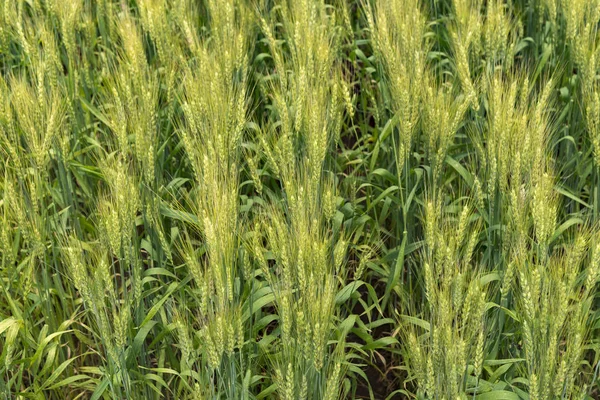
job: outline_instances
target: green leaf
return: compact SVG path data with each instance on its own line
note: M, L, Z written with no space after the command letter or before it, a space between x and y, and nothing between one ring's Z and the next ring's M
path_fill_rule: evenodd
M500 277L498 273L490 273L481 277L480 280L481 285L484 286L490 283L491 282L500 280Z
M514 358L510 359L506 359L490 360L485 360L484 363L485 366L496 366L508 364L512 364L525 361L525 359L523 358Z
M391 292L398 282L401 272L404 266L404 251L406 246L408 234L405 230L403 233L403 237L395 264L391 272L391 280L388 276L388 279L382 303L384 310L388 300Z
M559 237L569 228L574 225L579 225L584 223L583 219L577 218L570 218L570 219L566 221L558 227L550 239L549 243L552 243Z
M159 208L162 215L169 218L176 220L182 221L195 226L199 226L200 224L198 217L190 213L184 212L186 211L176 210L170 208L163 204L161 204Z
M263 307L267 306L267 305L272 303L275 299L274 293L270 293L260 298L252 303L253 311L253 313L255 313L261 309ZM250 310L247 308L244 312L243 316L242 317L242 321L245 321L249 319L251 315L250 314Z
M41 341L38 345L35 353L30 362L30 366L34 364L37 359L42 355L43 351L50 341L56 337L58 337L65 333L70 332L72 332L72 330L68 330L66 331L62 331L56 332L48 336Z
M358 290L365 282L358 280L348 284L337 293L335 300L336 304L342 304L346 302L356 290Z
M371 203L367 208L367 213L374 206L379 203L379 201L387 196L391 193L397 190L398 190L398 186L393 185L387 188L374 200Z
M431 328L430 324L429 322L419 318L411 316L405 315L401 315L400 317L405 321L410 323L421 327L427 331L429 332Z
M556 191L565 196L579 203L588 208L593 208L593 206L580 199L580 198L576 196L565 188L557 185L555 187Z
M386 348L394 344L395 344L399 343L397 339L393 337L383 337L367 344L364 347L365 350L373 350L382 348Z
M496 369L490 376L488 380L492 382L494 382L500 378L503 375L512 367L514 363L506 363Z
M160 309L172 293L176 290L178 286L178 282L172 282L167 291L163 297L157 302L154 305L150 310L140 325L142 327L151 320L154 316Z
M52 390L56 389L60 387L69 385L77 381L85 379L90 379L92 378L87 375L82 375L84 374L80 375L71 376L65 379L60 381L53 385L47 388L47 390Z
M2 333L13 325L16 324L20 324L20 320L16 320L16 319L11 317L6 319L5 319L1 322L0 323L0 334L2 334Z
M354 314L352 314L346 318L339 326L339 330L341 331L343 336L344 336L351 330L355 323L358 316Z
M519 400L519 396L513 392L508 391L504 390L497 390L499 391L494 391L481 394L476 396L476 400Z
M137 333L133 341L132 347L132 351L128 354L128 358L132 359L137 356L140 352L143 344L147 336L150 331L157 323L156 321L149 321L144 323Z
M80 356L77 356L72 358L68 359L59 365L53 372L50 377L46 380L42 386L42 389L46 388L58 378L67 367L79 357Z
M169 271L164 268L149 268L144 272L144 276L161 275L169 276L170 277L175 279L177 278L173 273Z
M105 377L102 381L100 385L98 385L90 398L90 400L96 400L100 399L100 398L110 383L109 377Z
M471 173L464 168L460 163L449 156L446 156L445 162L458 172L461 177L463 178L470 188L472 188L474 181L474 179Z
M390 182L397 182L398 178L389 171L383 168L379 168L370 173L373 175L376 175L381 177L385 179Z

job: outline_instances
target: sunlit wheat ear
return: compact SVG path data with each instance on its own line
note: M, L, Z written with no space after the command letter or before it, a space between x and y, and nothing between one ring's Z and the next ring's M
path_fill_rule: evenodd
M238 2L216 1L209 4L211 20L211 39L200 42L197 48L197 66L187 69L183 84L183 113L186 120L180 130L180 135L199 187L197 212L208 253L208 271L210 279L215 279L218 293L225 295L225 299L233 300L233 285L238 238L238 168L241 151L240 142L246 117L247 36L242 30L247 22Z
M307 164L303 167L311 178L311 187L305 189L312 191L319 179L327 150L339 133L342 115L343 94L340 70L335 58L339 39L338 31L334 26L336 14L330 14L322 2L308 2L302 7L297 5L281 11L282 23L285 28L284 40L289 49L289 60L285 63L286 50L277 39L267 21L262 20L262 28L267 37L277 70L288 70L289 74L277 74L271 84L267 87L280 123L280 128L267 131L277 136L262 140L261 145L272 147L264 150L284 182L292 179L294 167L284 160L294 159ZM314 192L310 197L316 200L317 196Z
M133 155L137 162L138 169L143 172L144 181L149 186L153 186L155 178L155 158L158 145L157 141L158 129L159 82L157 74L151 70L146 58L141 30L137 25L134 19L128 15L120 16L116 26L124 46L118 61L119 65L114 68L112 76L107 80L103 100L109 127L114 136L108 140L108 151L118 150L125 159ZM130 145L133 138L133 146Z
M117 156L113 154L99 162L104 179L97 205L97 213L98 237L103 246L114 261L118 271L122 277L126 276L130 277L130 287L131 297L127 299L135 304L142 298L142 262L139 258L138 245L136 234L137 225L136 220L142 209L142 204L139 192L141 177Z
M138 72L131 72L124 68L115 71L116 79L111 84L110 90L105 99L109 110L108 117L111 123L110 127L115 137L115 147L125 159L134 154L139 170L143 172L143 178L147 184L152 185L155 177L155 159L157 131L158 93L158 81L155 75L149 73L139 72L144 75L144 82L136 82L132 77L137 76ZM133 137L133 147L130 143L130 137Z
M163 63L168 63L168 57L172 56L172 45L177 42L169 40L171 31L169 24L168 2L164 1L142 0L139 2L140 16L142 26L149 34L153 41L160 61Z
M600 165L600 87L595 83L587 83L583 92L585 103L585 118L587 129L591 144L592 144L594 153L594 161L596 165Z
M107 305L107 293L114 294L114 289L108 263L103 259L104 255L98 249L83 243L77 238L72 236L62 238L62 247L61 251L71 279L81 296L87 309L91 313L93 322L98 330L101 341L106 351L105 356L110 363L119 363L119 350L114 340L118 338L122 345L124 326L129 323L125 314L118 316L118 322L113 319L112 311ZM114 331L115 327L120 328L119 332ZM116 321L117 325L113 325Z
M60 24L60 30L63 43L66 49L69 61L74 68L79 57L77 53L76 35L83 9L83 3L78 1L69 2L55 1L56 0L48 2L47 6L51 14L55 15L58 19Z
M328 344L333 339L335 314L334 299L338 284L336 274L343 276L347 243L331 234L328 227L336 207L332 181L323 177L328 153L338 136L345 104L344 84L336 57L340 31L335 25L338 14L319 1L306 1L298 3L290 3L272 13L272 21L262 20L261 27L266 37L277 71L291 71L287 74L278 73L264 88L273 104L273 120L278 122L261 131L262 135L258 139L268 167L281 182L285 201L270 207L260 227L267 246L274 258L274 272L269 271L263 259L262 242L254 243L254 253L274 291L281 332L278 348L280 356L273 361L274 378L279 396L291 399L306 395L316 398L338 398L336 388L343 376L339 364L337 370L332 356L336 348L343 353L343 348ZM328 379L328 388L309 385L312 379ZM277 22L281 24L282 30L272 29Z
M563 4L566 23L566 36L573 55L573 60L578 68L578 74L582 79L582 86L583 102L582 107L589 139L592 145L595 165L600 165L600 113L597 109L600 105L599 94L599 87L596 77L600 61L598 54L598 30L595 22L600 15L600 8L597 1L587 2L574 0L573 4Z
M554 180L549 174L544 173L541 177L537 178L533 188L532 211L533 221L537 239L539 244L545 247L550 236L554 231L556 222L557 195L554 188Z
M15 123L15 119L9 95L4 95L0 97L0 136L2 143L2 154L6 160L10 160L12 164L16 169L18 174L22 174L23 166L20 155L21 150L19 136ZM3 93L9 93L9 86L5 79L0 74L0 91ZM2 165L4 172L8 165Z
M425 141L425 146L428 156L430 164L433 168L433 178L434 182L438 180L441 170L443 162L454 139L454 137L462 123L464 115L474 100L469 95L465 96L458 96L453 91L452 87L443 84L435 83L434 79L428 78L423 93L423 108L422 117L423 134Z
M0 0L0 398L189 399L253 399L328 400L369 396L448 400L480 398L581 399L597 397L600 254L597 225L600 157L599 42L600 0L268 0Z
M368 5L366 10L369 29L371 33L374 49L384 68L386 79L390 93L392 115L397 116L398 124L398 139L396 144L397 162L400 171L410 151L416 131L420 113L422 93L424 89L424 80L427 74L427 54L431 44L425 39L428 31L426 15L422 12L423 4L417 0L395 0L377 3L373 11Z
M196 177L201 182L215 179L221 174L225 175L230 166L237 168L240 152L239 144L247 115L246 108L247 84L247 59L248 41L247 34L243 31L247 26L248 20L235 2L211 2L209 9L214 26L210 39L206 39L194 46L197 65L192 66L187 70L183 83L184 89L182 106L185 118L185 124L180 131L181 137ZM195 38L200 35L194 31L189 33Z
M566 38L573 54L573 60L578 66L581 75L586 83L584 88L592 83L598 67L597 43L598 33L596 22L600 16L600 8L597 0L589 1L577 0L569 2L563 0L561 5L566 24Z
M25 244L29 249L31 257L29 265L33 267L38 257L42 257L46 251L48 235L48 222L47 199L44 188L50 177L50 166L57 153L57 145L60 141L66 117L65 109L60 88L53 86L47 66L51 69L56 66L48 66L49 61L42 54L32 62L30 71L17 76L11 75L6 79L0 79L0 88L5 89L0 106L0 144L2 148L2 154L8 163L6 171L12 178L4 184L8 204L14 209L14 216L18 224L19 230L27 239ZM29 266L26 275L33 271Z
M514 189L516 194L534 184L535 180L546 172L548 156L547 144L553 132L553 127L550 121L548 110L554 99L552 95L554 85L553 80L549 80L543 91L537 95L534 95L528 79L522 72L507 75L496 74L489 79L486 91L489 105L489 117L483 129L479 128L472 133L476 146L482 153L486 165L485 174L488 195L507 193ZM533 192L526 190L528 196Z
M1 169L0 172L4 176L0 175L0 185L3 189L0 192L0 265L1 265L8 270L14 266L15 258L13 249L14 221L10 208L9 201L10 201L9 192L7 189L8 182L7 181L11 176Z
M187 64L188 60L184 54L185 42L192 35L190 22L197 14L193 7L193 2L183 1L173 3L162 1L141 1L139 4L141 24L144 30L151 38L151 47L156 56L150 61L160 65L156 73L160 78L160 87L161 95L166 101L166 105L168 120L172 119L174 111L176 97L178 93L177 83L180 79L183 65Z
M480 47L477 41L479 39L483 23L483 18L481 14L482 5L480 0L456 0L452 3L455 16L455 21L449 28L454 53L455 65L463 92L475 99L476 97L476 91L472 77L471 58L479 55Z
M66 120L66 109L63 94L60 90L49 85L46 69L46 63L43 59L35 64L30 78L31 84L23 77L13 77L9 84L11 93L10 100L12 112L9 107L5 109L9 134L12 129L13 140L17 138L16 129L20 132L23 141L26 147L20 150L29 154L20 156L24 159L29 158L32 166L39 171L44 171L50 159L52 147L56 141ZM13 124L13 128L9 127Z
M505 3L499 0L493 0L487 4L486 9L485 22L482 27L482 49L489 62L493 65L499 62L504 62L504 66L508 69L512 69L513 61L514 51L522 34L522 28L519 20L512 16L512 2Z
M250 45L249 15L240 1L214 0L207 3L208 26L206 30L197 29L195 18L197 11L191 2L183 3L171 10L184 39L184 53L192 54L181 66L183 71L179 96L181 107L181 119L176 122L179 139L190 167L193 187L185 210L195 216L196 222L190 222L177 245L179 254L193 279L194 292L197 296L197 306L193 311L194 329L178 328L184 367L192 371L199 396L216 391L212 382L219 375L219 393L224 393L233 398L238 396L246 370L237 370L247 355L242 351L247 335L247 322L242 306L246 296L251 295L242 282L253 277L245 269L241 238L245 230L240 215L240 181L243 132L248 116L248 60ZM163 31L152 33L153 5L148 2L144 23L151 36L164 35ZM196 360L190 359L191 352L188 334L200 339ZM154 39L160 47L160 39ZM191 15L185 13L191 9Z
M584 276L591 276L591 281L596 281L597 257L596 243L590 239L593 232L585 229L576 233L572 243L565 244L565 248L555 254L536 261L531 253L521 257L515 256L518 273L517 309L523 315L522 332L524 346L523 350L526 361L526 374L530 380L529 391L530 395L539 399L560 396L560 393L576 397L586 392L590 377L583 374L573 373L579 368L584 353L583 348L590 335L588 328L591 300L587 287L588 283L577 277Z
M425 240L427 247L423 254L421 269L424 293L423 304L408 299L404 315L400 315L403 353L410 368L416 373L417 387L429 397L463 398L467 392L466 380L471 373L476 380L481 376L486 346L487 328L485 308L486 288L480 281L479 260L474 250L478 243L480 232L480 223L474 218L473 205L468 201L455 216L442 210L439 204L431 200L426 203L425 216ZM424 336L415 320L421 318L427 321L429 327ZM452 351L446 351L448 345Z
M43 26L40 30L40 41L42 45L41 57L44 61L47 77L48 84L54 90L64 89L59 87L58 79L63 67L60 58L61 55L59 45L51 26Z
M513 7L512 2L494 1L484 4L481 0L453 0L454 20L449 22L448 28L454 55L454 62L460 85L464 93L474 101L473 106L477 111L480 106L476 96L481 89L485 90L485 85L481 86L481 79L486 79L486 75L499 66L504 69L510 71L513 67L515 51L519 42L522 38L522 28L518 19L513 16ZM488 66L484 68L483 75L474 76L475 70L478 74L480 66L474 63L475 59L480 61L483 57Z

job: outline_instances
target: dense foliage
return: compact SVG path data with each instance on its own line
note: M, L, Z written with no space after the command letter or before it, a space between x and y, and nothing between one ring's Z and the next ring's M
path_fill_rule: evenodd
M0 397L4 399L377 399L494 400L599 399L600 343L600 0L0 0Z

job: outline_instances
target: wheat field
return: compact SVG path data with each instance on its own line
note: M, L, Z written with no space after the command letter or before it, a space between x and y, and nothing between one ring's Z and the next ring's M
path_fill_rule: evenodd
M600 0L0 0L0 399L130 399L335 400L340 399L499 400L600 400Z

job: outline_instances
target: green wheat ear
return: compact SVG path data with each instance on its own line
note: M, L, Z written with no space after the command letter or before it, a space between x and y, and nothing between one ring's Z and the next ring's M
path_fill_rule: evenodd
M379 58L386 72L387 81L386 88L390 93L393 114L398 117L397 163L400 172L411 150L413 140L418 127L423 91L427 86L423 83L428 73L427 54L431 45L427 39L428 28L426 16L422 10L422 3L417 0L399 0L377 3L373 11L369 3L365 3L368 25L372 38L375 53Z
M424 303L410 302L400 320L403 340L402 349L408 364L415 372L418 387L430 397L461 397L467 390L466 383L470 374L477 380L481 375L489 327L485 307L487 288L480 283L482 269L473 253L479 239L481 226L473 213L473 207L470 203L464 204L456 219L441 210L441 205L429 200L425 207L426 241L427 247L423 253L423 279ZM423 321L424 325L414 321Z
M0 398L31 399L333 400L340 399L588 399L598 397L599 373L600 185L599 0L278 0L0 0Z

